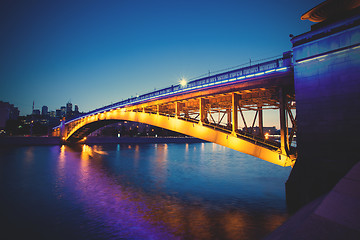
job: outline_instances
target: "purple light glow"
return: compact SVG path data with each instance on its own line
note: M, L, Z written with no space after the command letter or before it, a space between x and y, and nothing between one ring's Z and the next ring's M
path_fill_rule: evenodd
M85 212L92 218L99 219L106 224L110 231L118 237L141 239L179 239L172 233L176 231L170 228L169 224L165 222L153 222L149 216L153 214L147 203L142 199L142 195L134 190L126 189L107 176L101 169L90 166L90 162L99 160L104 153L99 149L83 145L79 163L75 152L72 152L70 148L66 146L62 146L58 165L58 183L62 183L59 187L63 187L72 188L77 200L83 203L86 207ZM63 185L65 180L70 176L67 186ZM66 164L66 174L64 169ZM159 201L159 207L161 206Z

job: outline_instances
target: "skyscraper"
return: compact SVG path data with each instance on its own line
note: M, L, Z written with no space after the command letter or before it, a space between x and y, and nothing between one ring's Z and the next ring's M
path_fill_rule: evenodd
M42 109L42 115L45 116L48 114L48 107L47 106L43 106Z
M14 105L7 102L0 101L0 129L1 129L5 128L6 124L6 122L10 119L16 120L19 116L19 112L20 113L17 107L14 107Z
M66 114L68 115L72 113L72 103L68 102L66 105Z
M66 114L66 107L65 106L61 106L60 111L61 109L61 117L64 117Z

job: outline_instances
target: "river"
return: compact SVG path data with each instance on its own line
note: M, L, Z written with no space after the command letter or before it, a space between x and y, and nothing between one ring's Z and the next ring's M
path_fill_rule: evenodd
M261 239L283 223L288 217L285 199L285 182L292 168L283 168L245 154L211 143L193 143L189 144L103 144L96 145L0 147L0 211L2 223L0 235L9 237L1 239Z

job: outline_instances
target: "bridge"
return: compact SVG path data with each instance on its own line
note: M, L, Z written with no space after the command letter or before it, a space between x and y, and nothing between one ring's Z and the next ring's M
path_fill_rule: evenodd
M53 136L60 136L64 142L81 142L92 132L99 128L122 120L139 122L163 128L222 145L281 166L293 166L297 156L296 149L292 144L296 130L296 118L293 112L296 106L294 88L294 75L291 52L285 52L283 57L197 79L187 82L183 81L176 85L131 98L91 111L80 117L66 121L62 121L60 125L53 129ZM280 141L270 140L264 131L263 120L264 111L270 109L279 111L280 133ZM244 116L245 111L253 112L254 117L250 123ZM258 132L254 129L256 122L258 126ZM243 128L239 128L240 122Z

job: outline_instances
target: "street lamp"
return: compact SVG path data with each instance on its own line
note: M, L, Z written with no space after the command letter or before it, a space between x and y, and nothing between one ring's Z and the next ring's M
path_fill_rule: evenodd
M187 84L187 82L185 78L182 78L179 83L180 83L181 87L185 87Z

